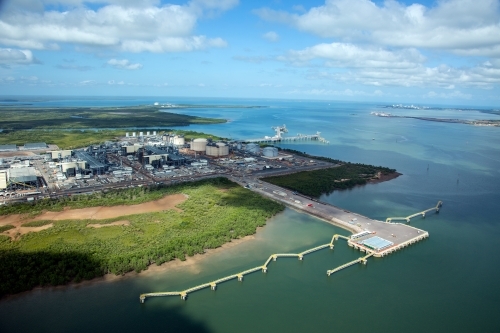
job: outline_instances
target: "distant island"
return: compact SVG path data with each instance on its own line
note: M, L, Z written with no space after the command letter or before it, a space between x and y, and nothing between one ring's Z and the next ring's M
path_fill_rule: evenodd
M8 130L59 129L87 129L144 128L151 127L152 124L157 127L186 126L192 124L203 124L226 123L225 119L206 118L166 112L153 105L145 105L141 106L111 107L22 107L0 106L0 111L2 115L0 122L0 128L4 131Z
M393 118L403 118L416 119L420 120L438 122L453 123L457 123L478 126L489 126L500 127L500 120L465 120L461 119L439 118L431 117L409 116L394 115L386 112L371 112L372 115L380 117Z

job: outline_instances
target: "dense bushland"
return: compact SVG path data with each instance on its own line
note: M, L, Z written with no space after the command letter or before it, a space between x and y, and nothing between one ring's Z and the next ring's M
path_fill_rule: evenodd
M44 210L58 210L64 207L78 208L102 205L135 204L157 199L169 194L184 193L190 198L178 206L183 212L170 210L166 211L134 215L99 221L97 223L110 223L114 221L126 219L130 222L130 226L108 226L104 228L87 228L88 224L96 223L96 220L53 221L54 227L35 233L31 233L21 236L19 240L13 241L5 237L0 237L0 295L28 290L36 286L55 285L98 277L107 273L122 274L133 270L140 271L153 263L159 265L170 260L177 258L182 260L197 253L203 253L205 249L215 248L234 239L255 233L257 227L265 225L267 219L283 210L284 206L247 190L223 177L169 187L137 188L85 196L77 196L58 201L47 200L31 204L27 203L2 207L0 213L19 213L40 212ZM37 222L41 225L48 222Z
M268 177L262 180L300 193L312 197L318 197L323 194L331 192L335 190L352 188L357 185L363 185L376 176L379 171L383 174L388 174L396 172L396 170L383 167L377 167L369 165L346 163L331 168L312 171L305 171L289 175Z

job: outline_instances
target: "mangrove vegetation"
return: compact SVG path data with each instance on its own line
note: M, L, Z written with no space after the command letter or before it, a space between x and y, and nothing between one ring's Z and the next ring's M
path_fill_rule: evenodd
M304 195L317 198L323 194L328 194L335 190L349 189L357 185L364 185L369 181L384 176L396 174L396 170L384 167L379 167L356 163L347 163L327 158L321 158L315 157L313 158L336 163L336 167L326 169L310 171L304 171L288 175L267 177L261 180L298 192ZM302 154L312 158L313 156Z
M37 286L57 285L100 277L107 273L122 274L133 270L140 272L152 264L158 265L177 258L183 261L187 257L222 245L235 239L254 234L257 227L264 225L269 218L283 210L284 206L247 190L223 177L168 187L163 186L135 188L65 198L64 200L42 200L35 203L23 203L0 208L0 214L28 214L32 216L48 211L106 205L137 204L161 198L167 195L181 193L187 195L187 200L177 206L180 210L170 210L118 217L104 220L35 221L25 225L40 226L52 223L52 227L41 231L28 233L13 240L3 234L0 238L0 295L10 294L32 289ZM127 225L113 225L100 228L90 228L89 224L106 224L127 220Z

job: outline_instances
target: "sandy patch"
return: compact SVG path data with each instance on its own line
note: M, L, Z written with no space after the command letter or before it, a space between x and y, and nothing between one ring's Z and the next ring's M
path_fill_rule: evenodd
M38 227L23 227L19 225L12 229L6 231L1 234L8 235L11 239L15 239L19 236L26 234L30 232L37 232L48 229L54 226L53 225L52 223L50 224Z
M183 211L175 206L185 201L188 198L182 194L173 194L158 200L136 205L124 205L105 207L102 206L79 209L69 209L58 212L45 212L35 218L34 220L53 220L88 219L106 219L135 214L138 214L168 210Z
M11 215L4 215L0 216L0 225L12 225L16 227L20 226L22 223L26 223L30 220L24 215L18 214L13 214Z
M7 158L21 156L31 156L35 155L35 153L31 151L13 151L11 152L0 152L0 158Z
M87 227L92 228L99 228L111 226L120 226L124 225L126 226L130 225L130 222L125 220L123 221L116 221L111 223L105 224L88 224Z
M81 209L72 209L66 208L60 212L45 212L33 219L28 217L28 215L14 214L10 215L0 216L0 226L5 225L12 225L16 227L2 233L10 236L13 240L18 236L31 232L35 232L47 229L53 226L53 224L37 227L22 227L23 223L40 220L51 220L55 221L77 219L92 219L96 220L114 218L122 216L152 212L157 212L167 210L183 211L175 206L185 201L188 197L183 194L173 194L158 200L136 205L125 205L106 207L92 207ZM94 224L88 225L89 227L100 228L105 226L122 225L130 225L129 221L122 220L107 224Z
M385 175L381 174L380 174L378 179L373 179L368 182L374 184L375 184L387 181L389 181L398 177L403 174L396 172Z

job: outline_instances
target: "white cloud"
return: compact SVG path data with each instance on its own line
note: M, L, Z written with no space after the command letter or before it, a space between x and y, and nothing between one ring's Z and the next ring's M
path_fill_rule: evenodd
M190 3L191 6L198 6L204 8L210 9L221 10L223 11L228 10L234 7L239 4L239 0L192 0Z
M366 91L346 89L342 90L326 89L315 88L313 89L309 89L303 90L297 89L286 92L286 94L291 95L306 95L319 96L352 97L362 96L365 97L377 97L387 95L380 90L375 90L370 92Z
M472 95L471 94L463 93L459 91L454 91L450 93L437 93L433 91L431 91L421 97L425 98L423 99L433 99L437 98L444 99L471 99Z
M405 5L393 0L388 0L379 5L369 0L326 0L324 5L312 8L304 14L291 13L264 8L255 11L263 20L286 23L298 29L323 37L332 38L339 38L345 41L361 41L379 45L412 48L422 47L426 48L451 50L457 52L475 52L479 54L484 54L494 48L497 53L500 43L500 26L498 18L500 13L500 2L496 0L446 0L438 1L435 7L426 7L419 4Z
M87 47L108 47L119 51L138 52L170 52L198 50L213 47L226 47L226 42L220 38L210 38L192 35L198 19L205 14L204 10L227 10L239 2L232 0L219 1L211 0L194 0L184 5L155 5L156 1L142 1L139 6L131 1L123 3L119 1L108 1L109 4L93 9L84 6L84 1L53 1L69 6L74 5L65 11L44 10L33 10L26 4L21 4L16 10L12 9L0 17L0 44L33 49L59 49L60 44L69 43Z
M25 50L6 48L0 48L0 65L6 66L13 65L27 65L32 64L38 62L30 50Z
M143 65L138 63L132 64L134 63L130 63L130 61L126 59L120 59L122 60L116 59L111 59L106 63L109 65L115 68L120 69L135 70L140 69L144 66Z
M263 35L263 38L271 42L277 42L279 40L279 36L276 32L272 31L269 31Z
M360 83L366 85L383 86L419 87L432 86L442 88L453 89L458 86L463 86L490 89L496 84L500 83L500 60L493 59L472 67L464 67L458 68L448 65L426 66L426 59L417 49L406 49L390 50L379 47L369 46L362 47L346 43L333 43L327 44L323 43L300 50L291 50L277 59L293 66L307 68L306 77L311 80L333 80L345 83Z
M359 67L382 68L398 68L402 69L409 68L414 68L425 61L425 57L414 49L406 49L395 51L391 51L378 47L361 47L347 43L336 43L326 44L322 43L299 51L290 50L287 55L278 57L278 60L289 62L295 65L306 65L316 59L322 59L326 67Z

